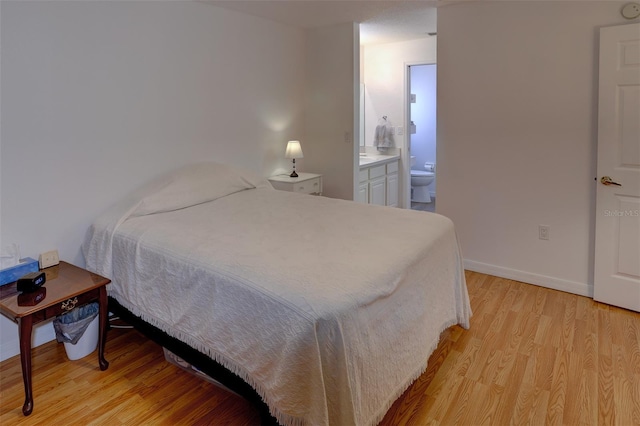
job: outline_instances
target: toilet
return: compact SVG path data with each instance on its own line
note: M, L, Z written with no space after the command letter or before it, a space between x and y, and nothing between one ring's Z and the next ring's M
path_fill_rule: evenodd
M411 177L410 181L411 185L411 201L422 203L430 203L432 201L428 187L435 179L435 175L434 170L436 166L432 163L424 163L425 170L417 170L411 169ZM411 160L412 166L415 161L415 157L412 155Z

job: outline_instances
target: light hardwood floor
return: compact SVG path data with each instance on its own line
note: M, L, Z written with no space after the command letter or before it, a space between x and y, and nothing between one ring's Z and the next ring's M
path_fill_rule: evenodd
M470 331L454 326L443 333L440 344L430 359L427 371L395 402L381 425L560 425L564 424L607 425L640 425L640 314L597 303L587 298L473 272L466 272L473 313ZM95 353L78 361L67 361L63 346L52 341L33 350L34 411L30 417L23 417L21 411L24 398L19 358L15 357L0 363L0 425L236 425L252 425L258 422L257 412L243 400L183 371L164 360L162 349L134 331L113 329L109 332L105 355L111 366L104 373L99 370Z

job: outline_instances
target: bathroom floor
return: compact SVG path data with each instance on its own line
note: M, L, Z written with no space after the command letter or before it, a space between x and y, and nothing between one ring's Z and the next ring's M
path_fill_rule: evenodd
M423 203L411 202L411 209L414 210L431 212L435 212L435 207L436 201L434 197L432 197L432 202L430 203Z

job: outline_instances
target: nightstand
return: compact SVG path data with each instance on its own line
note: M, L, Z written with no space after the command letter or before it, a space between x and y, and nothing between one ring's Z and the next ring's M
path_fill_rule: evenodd
M18 306L18 294L15 283L5 285L0 288L0 312L18 324L19 331L21 364L25 391L25 401L22 411L25 416L31 414L33 407L33 399L31 379L31 337L33 325L55 317L72 309L94 301L99 301L99 324L98 357L99 365L101 370L106 370L110 364L104 359L104 349L106 337L107 315L107 298L106 285L112 281L108 279L75 266L61 261L59 265L45 269L46 281L43 286L46 290L46 296L40 303L34 306Z
M311 194L322 195L322 175L310 173L298 173L299 177L291 177L288 175L278 175L270 177L269 180L275 189L292 192L307 194Z

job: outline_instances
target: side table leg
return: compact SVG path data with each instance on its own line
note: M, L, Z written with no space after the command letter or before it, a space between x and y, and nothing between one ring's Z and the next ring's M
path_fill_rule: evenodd
M32 377L31 360L31 343L33 320L32 316L28 315L18 319L20 346L20 352L22 372L25 392L25 400L22 411L25 416L31 415L33 408L33 399L31 377Z
M99 303L99 329L98 350L98 354L100 369L103 371L107 369L109 365L108 361L104 357L104 350L106 342L107 321L108 311L108 302L106 289L105 285L100 288Z

